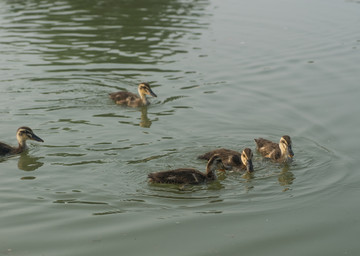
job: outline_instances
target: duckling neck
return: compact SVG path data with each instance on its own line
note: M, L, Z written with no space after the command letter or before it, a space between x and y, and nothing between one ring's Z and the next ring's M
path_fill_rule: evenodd
M140 96L141 100L144 105L149 105L149 102L145 94L140 94Z
M292 158L289 157L289 153L287 148L281 147L280 148L281 154L280 159L282 159L282 161L288 161Z
M19 146L18 148L25 149L23 150L27 149L26 139L25 139L17 134L17 139Z
M216 178L216 172L214 171L216 171L213 167L209 172L208 171L206 175L207 177L207 178L211 180L215 180Z
M138 88L138 93L143 104L145 105L149 105L149 101L147 99L146 95L139 89Z
M280 142L279 144L280 151L281 153L281 157L285 157L287 154L286 146L285 148Z
M28 146L27 147L26 141L19 141L18 147L15 149L15 153L20 153L26 150L27 150Z
M284 150L284 149L280 147L281 155L281 157L286 157L286 150Z
M216 165L213 164L213 162L209 162L206 169L206 176L210 179L216 179L216 167L217 169Z

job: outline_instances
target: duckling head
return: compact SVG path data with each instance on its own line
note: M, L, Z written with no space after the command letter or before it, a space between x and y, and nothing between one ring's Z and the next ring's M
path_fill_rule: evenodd
M149 95L154 97L158 97L157 96L152 90L149 84L145 82L141 83L140 83L138 87L138 92L141 97L141 98L145 95Z
M215 171L216 170L221 170L225 169L225 167L221 159L220 155L216 154L209 159L207 166L207 172L208 174Z
M34 140L40 142L44 142L41 138L34 134L34 133L31 128L27 127L23 126L25 127L22 127L18 128L16 136L19 144L24 147L26 148L26 140Z
M253 156L253 154L250 148L246 148L242 151L241 156L241 160L242 162L246 167L247 172L252 172L254 171L252 162Z
M284 155L288 158L292 158L294 156L294 152L292 150L292 142L290 136L286 135L285 135L281 137L279 145L281 151L283 155Z

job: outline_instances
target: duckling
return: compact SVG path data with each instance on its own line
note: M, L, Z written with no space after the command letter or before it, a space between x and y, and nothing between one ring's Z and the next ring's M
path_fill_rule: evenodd
M156 183L181 184L190 184L195 185L203 183L207 181L211 181L216 180L216 175L215 171L224 167L222 163L220 155L213 155L208 162L206 169L206 173L203 173L195 169L191 168L179 168L179 169L150 173L148 176L149 182Z
M216 154L220 156L223 163L226 169L229 169L235 171L240 171L245 170L250 173L254 171L252 162L253 154L250 148L245 148L241 153L239 152L227 149L221 148L222 149L217 149L206 153L202 155L198 156L198 159L203 159L207 160L212 156Z
M114 100L116 104L129 106L130 107L139 107L149 105L150 103L147 98L146 95L150 95L154 97L158 96L153 92L148 83L143 82L139 84L138 89L138 93L140 97L134 93L123 91L111 93L109 95L110 99Z
M281 137L279 144L270 141L262 138L254 139L257 146L257 148L259 152L263 157L268 158L276 162L282 162L286 161L290 159L294 156L294 152L292 150L292 144L290 136L286 135L285 135Z
M17 148L0 142L0 155L14 154L18 154L22 152L27 149L26 139L27 140L34 140L40 142L44 142L41 138L34 134L34 132L28 127L23 126L23 127L18 128L16 135L19 145Z

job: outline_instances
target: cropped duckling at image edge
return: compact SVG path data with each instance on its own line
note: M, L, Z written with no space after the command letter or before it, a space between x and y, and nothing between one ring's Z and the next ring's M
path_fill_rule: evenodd
M138 88L138 92L139 96L133 93L124 91L117 92L111 93L109 95L110 99L114 100L116 104L121 105L125 105L131 107L139 107L149 105L150 103L147 98L146 95L151 95L149 96L157 97L157 96L152 90L149 84L144 82L139 84Z
M222 148L221 149L217 149L206 153L202 155L198 156L198 159L203 159L208 160L212 156L216 154L220 156L223 163L226 169L234 171L243 171L245 170L250 173L254 171L252 162L253 156L253 154L250 148L245 148L241 153L236 151Z
M257 146L257 148L259 152L263 157L268 158L274 161L278 162L282 162L287 161L293 158L294 154L293 150L292 149L292 142L290 136L286 135L285 135L280 138L279 144L262 138L254 139Z
M149 182L154 183L180 184L188 184L195 185L203 183L209 181L213 181L217 179L215 171L220 169L224 169L224 166L219 155L215 155L210 158L207 164L206 168L206 172L204 173L192 168L181 168L173 170L163 171L159 172L155 172L148 174Z
M40 142L44 142L41 138L34 134L34 132L28 127L23 126L23 127L18 128L16 135L18 143L18 147L13 147L4 143L0 143L0 155L14 154L18 154L22 152L27 149L27 146L26 141L29 140L34 140Z

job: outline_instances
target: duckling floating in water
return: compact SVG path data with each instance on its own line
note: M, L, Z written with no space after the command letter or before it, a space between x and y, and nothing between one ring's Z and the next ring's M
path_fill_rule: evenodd
M28 127L23 126L25 127L22 127L18 128L16 135L19 145L17 148L0 142L0 155L14 154L18 154L22 152L27 149L26 140L33 140L41 142L44 142L41 138L34 134L34 132Z
M123 91L111 93L109 95L110 98L115 101L116 104L129 106L130 107L137 107L149 105L150 103L147 98L146 95L150 95L154 97L158 97L157 96L151 89L149 84L144 82L145 83L140 83L138 87L138 93L140 97L134 93Z
M292 150L292 144L290 136L286 135L285 135L281 137L279 144L262 138L254 139L258 150L263 157L268 158L274 161L278 162L282 162L286 161L290 159L294 156L294 154Z
M245 148L241 153L239 152L227 149L221 148L222 149L217 149L206 153L202 155L198 156L198 159L203 159L208 160L212 156L216 154L219 155L226 169L230 169L234 171L238 171L245 170L250 173L254 171L252 162L253 154L250 148Z
M224 168L221 159L220 155L215 155L210 158L207 164L206 173L203 173L195 169L191 168L183 168L172 170L157 172L148 174L149 182L156 183L181 184L190 184L195 185L203 183L207 181L211 181L216 180L215 170Z

